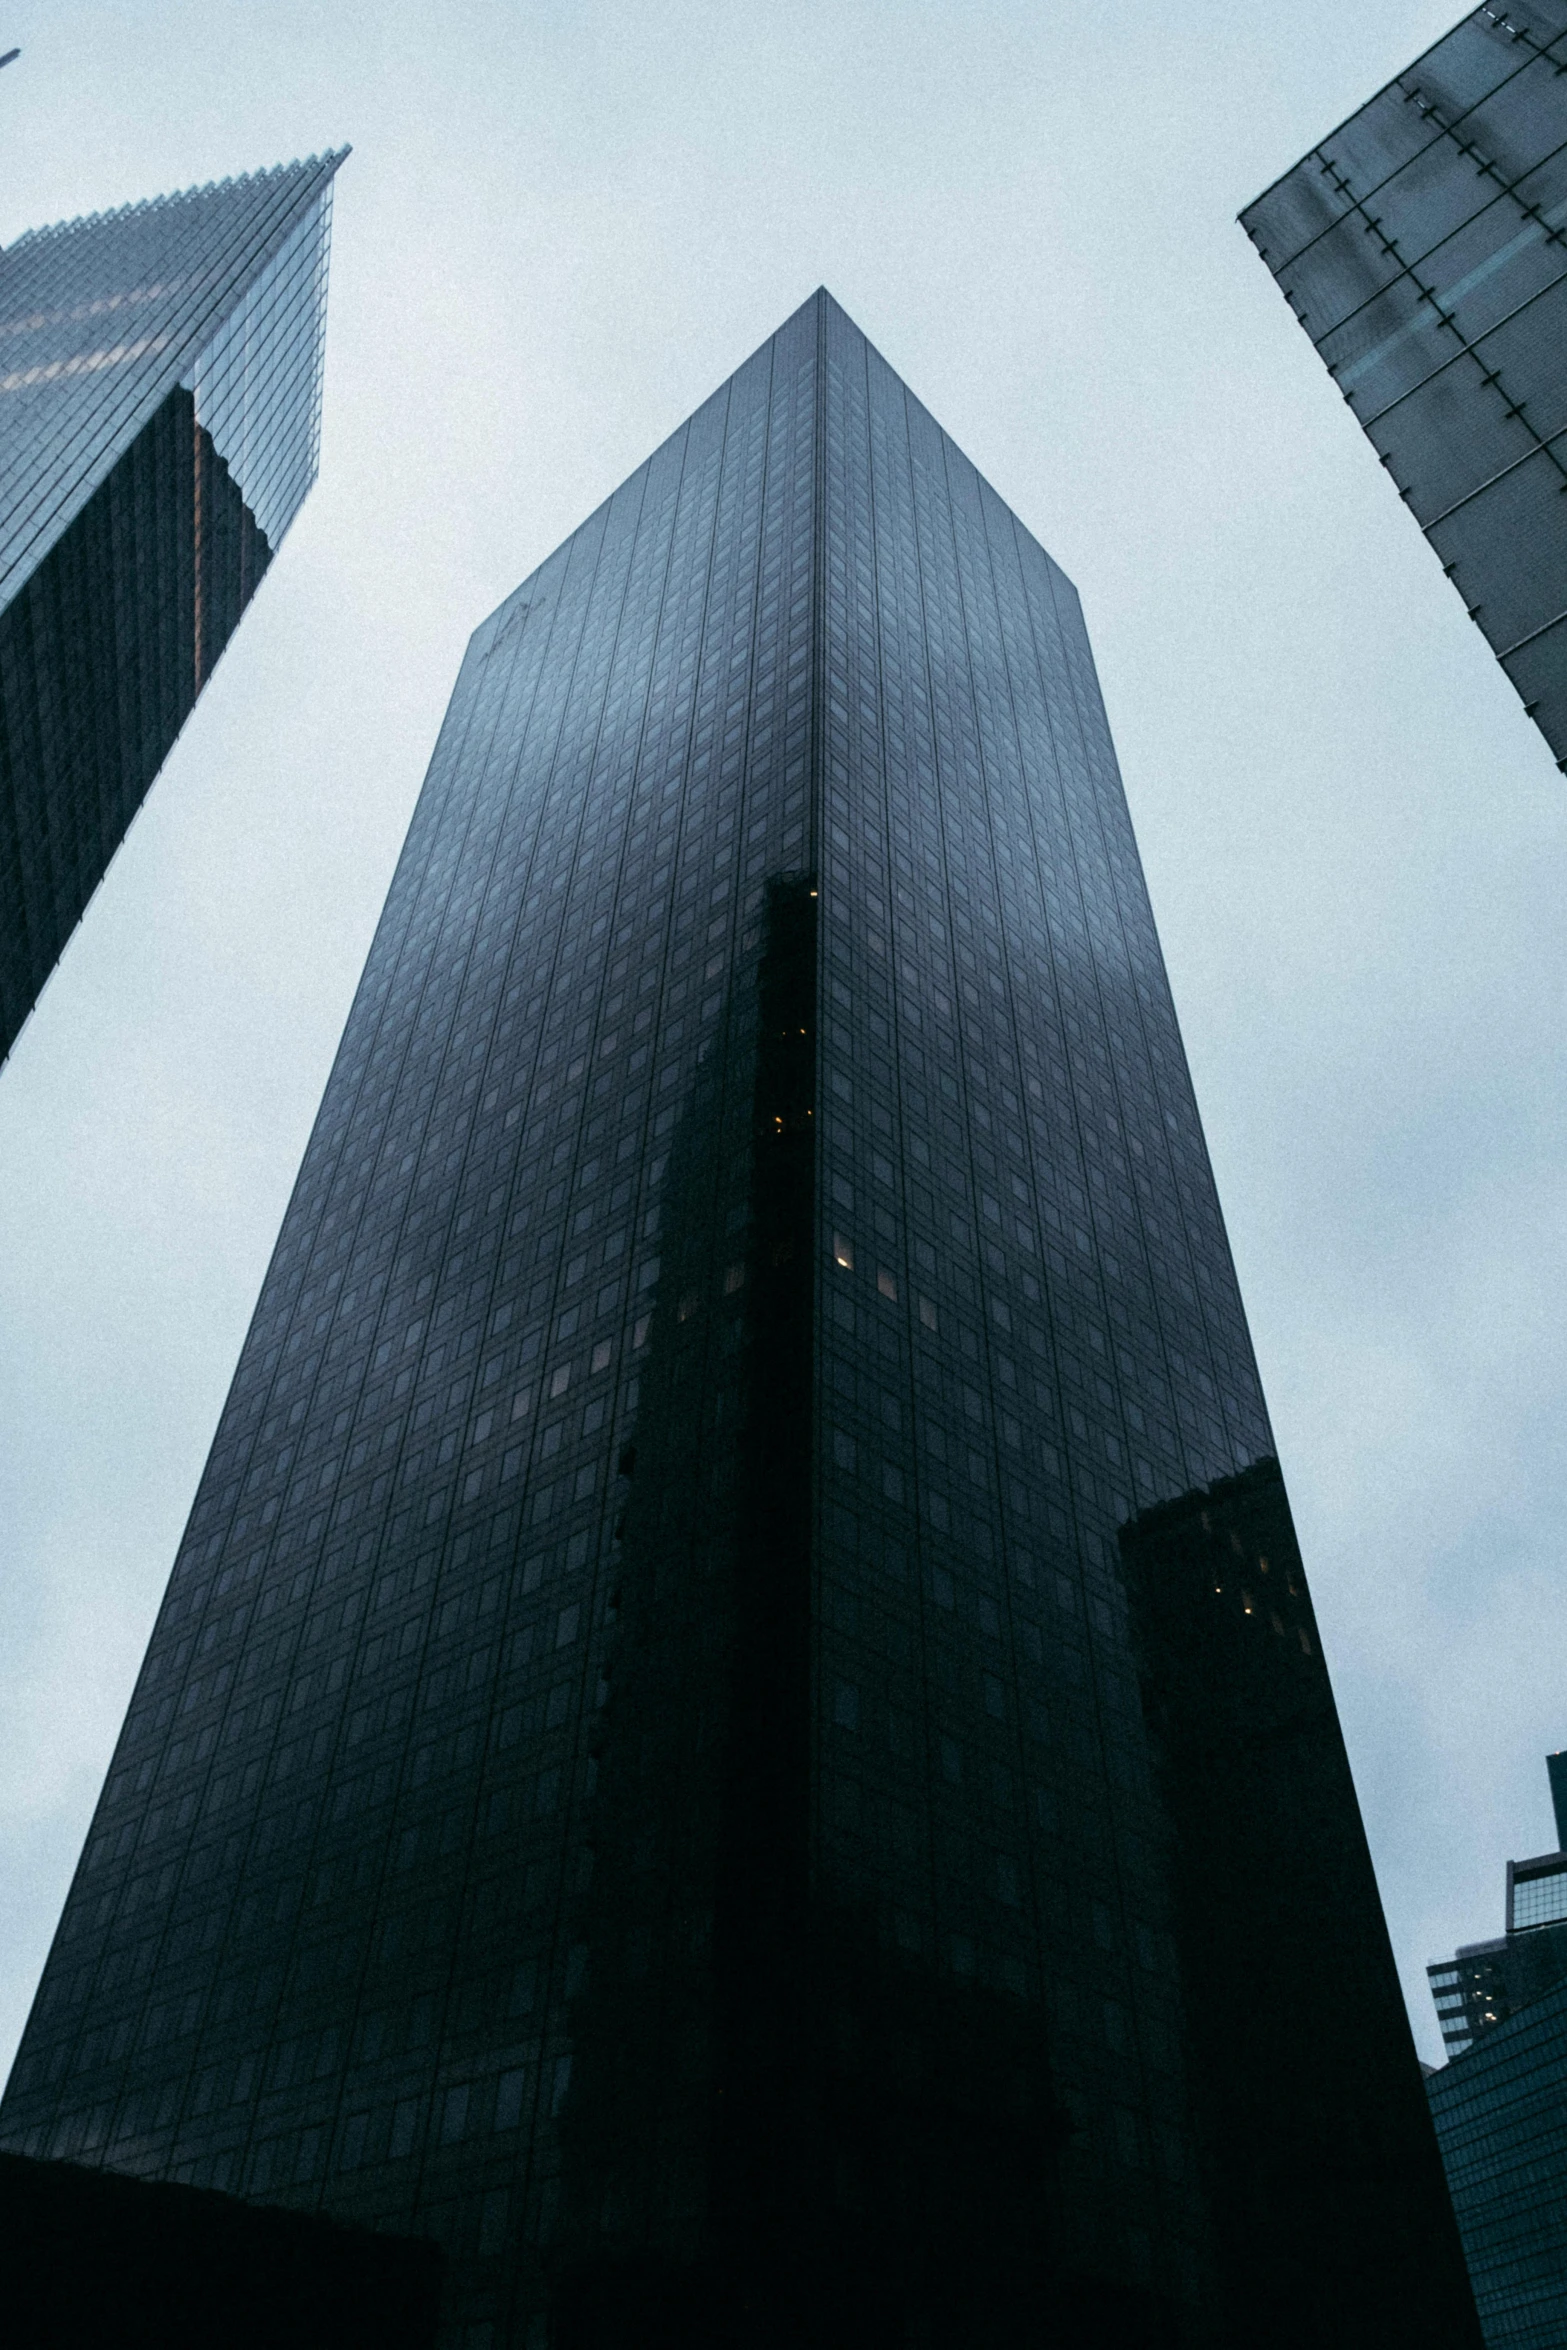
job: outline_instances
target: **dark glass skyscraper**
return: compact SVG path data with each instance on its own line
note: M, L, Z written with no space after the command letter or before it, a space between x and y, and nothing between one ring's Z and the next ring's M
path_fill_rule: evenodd
M1567 0L1501 0L1477 8L1242 213L1245 226L1560 764L1567 767L1567 372Z
M342 153L26 234L0 254L0 1059L9 1049L317 473L332 182Z
M1466 2287L1087 640L1072 586L831 300L818 293L474 634L0 2118L4 2143L440 2236L454 2263L449 2339L482 2345L763 2344L1473 2344ZM1235 1961L1260 1945L1247 1899L1324 1903L1339 1965L1312 2001ZM1227 1880L1195 1972L1182 1941L1203 1898L1204 1712L1219 1704L1232 1770L1211 1848ZM1195 2077L1237 1989L1262 2061L1300 2035L1266 2102L1237 2064ZM1233 2212L1250 2151L1273 2148L1285 2189L1244 2259Z

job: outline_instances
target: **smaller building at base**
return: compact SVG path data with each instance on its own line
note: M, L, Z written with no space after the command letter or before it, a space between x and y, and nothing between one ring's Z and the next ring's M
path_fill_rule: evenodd
M434 2350L444 2261L435 2243L341 2225L316 2215L250 2206L224 2193L0 2153L0 2338L16 2350L215 2350L274 2350Z
M1430 1964L1427 1972L1448 2058L1462 2055L1482 2034L1507 2021L1567 1979L1567 1779L1561 1754L1547 1757L1559 1850L1507 1863L1504 1936L1460 1946L1452 1958Z
M1520 2012L1488 2029L1462 2056L1427 2077L1426 2086L1486 2343L1495 2350L1558 2350L1567 2340L1567 1987L1565 1980Z

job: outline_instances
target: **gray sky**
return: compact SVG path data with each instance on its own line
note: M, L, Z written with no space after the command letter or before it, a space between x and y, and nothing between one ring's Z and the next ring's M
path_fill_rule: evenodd
M6 0L0 34L25 52L0 78L0 244L23 228L353 141L338 187L321 479L0 1080L0 2062L21 2028L463 645L474 624L819 282L825 282L1079 584L1094 641L1392 1928L1423 2052L1438 2055L1422 1964L1501 1927L1503 1860L1554 1844L1542 1754L1567 1742L1567 1605L1559 1555L1567 1364L1562 1296L1567 787L1239 228L1236 209L1456 19L1457 0L1316 0L1238 11L1231 0L790 0L790 5L492 0L345 7L314 0Z

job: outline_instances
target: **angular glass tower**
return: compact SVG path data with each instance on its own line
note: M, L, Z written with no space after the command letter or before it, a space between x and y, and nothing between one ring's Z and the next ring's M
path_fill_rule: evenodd
M454 2263L448 2337L462 2345L1234 2343L1473 2344L1468 2295L1085 631L1072 586L828 296L819 292L500 608L472 638L0 2118L4 2144L440 2235ZM1268 1967L1267 1905L1313 1916L1311 1989ZM1222 2027L1239 2002L1254 2071L1225 2060ZM1259 2214L1247 2166L1280 2187Z
M1567 370L1567 0L1510 0L1475 10L1252 204L1241 219L1551 749L1567 769Z
M332 182L346 151L27 234L0 256L0 1055L6 1055L317 473Z

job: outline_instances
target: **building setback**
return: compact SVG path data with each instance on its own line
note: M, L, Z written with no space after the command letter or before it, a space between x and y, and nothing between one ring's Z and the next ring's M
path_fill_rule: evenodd
M0 255L0 1059L10 1048L317 473L332 182L346 151L22 235Z
M1567 0L1498 0L1472 12L1244 211L1242 221L1557 760L1567 764L1567 369Z
M1087 639L1072 586L825 292L815 296L482 625L470 643L0 2117L5 2145L440 2237L451 2266L446 2338L471 2350L655 2343L1470 2345L1475 2325ZM1200 1716L1217 1688L1256 1809L1230 1791L1217 1854L1279 1890L1301 1846L1337 1959L1302 2000L1290 1971L1245 1982L1258 2048L1300 2036L1268 2126L1312 2194L1269 2213L1270 2253L1240 2258L1224 2211L1260 2121L1238 2080L1197 2081L1218 2006L1181 1947L1202 1867ZM1270 1604L1207 1609L1210 1539Z

